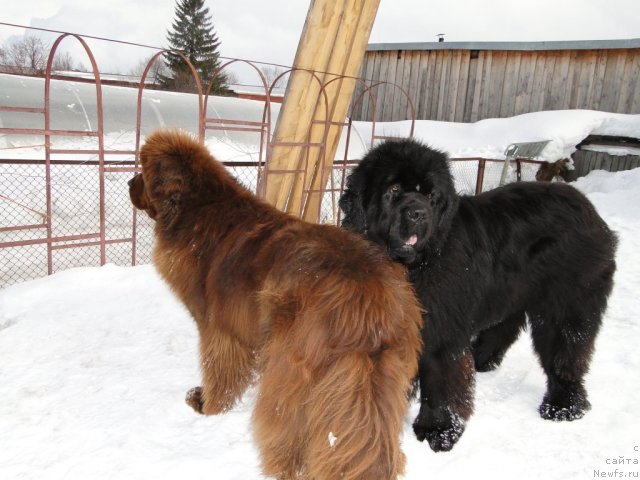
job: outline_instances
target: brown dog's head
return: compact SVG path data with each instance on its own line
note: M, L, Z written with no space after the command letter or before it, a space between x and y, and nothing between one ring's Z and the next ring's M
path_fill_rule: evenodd
M201 203L216 190L216 178L226 174L223 166L218 164L209 153L207 149L189 134L171 130L162 130L149 135L140 151L140 160L142 167L142 173L137 175L129 181L129 190L131 201L136 208L146 211L151 218L169 226L174 222L184 207Z

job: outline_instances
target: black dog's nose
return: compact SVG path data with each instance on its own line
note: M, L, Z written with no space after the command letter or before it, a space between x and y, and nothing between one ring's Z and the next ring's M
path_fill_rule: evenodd
M410 208L407 212L407 218L411 221L417 223L425 220L427 215L427 211L424 209L414 208Z

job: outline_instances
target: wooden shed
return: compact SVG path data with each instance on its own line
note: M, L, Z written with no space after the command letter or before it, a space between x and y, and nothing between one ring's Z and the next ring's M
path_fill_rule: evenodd
M577 145L577 149L572 155L575 169L568 172L567 180L572 180L584 176L593 170L603 170L614 172L634 169L640 167L640 138L625 137L617 137L597 135L590 135ZM637 135L640 137L640 131Z
M474 122L482 119L506 117L535 111L569 109L587 109L621 113L640 114L640 38L624 40L536 42L453 42L368 44L360 75L373 83L383 82L372 91L375 97L375 120L380 121L392 121L412 118L407 96L414 103L416 119L464 122ZM365 95L362 101L353 106L353 119L372 121L374 112L373 100ZM354 99L364 87L355 93Z

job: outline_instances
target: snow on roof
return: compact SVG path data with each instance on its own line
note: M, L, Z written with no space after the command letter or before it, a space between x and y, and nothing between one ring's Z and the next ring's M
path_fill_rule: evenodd
M509 145L514 143L550 140L538 159L548 161L553 161L563 158L567 158L576 150L576 146L590 134L640 138L640 115L619 114L587 110L559 110L529 113L508 118L494 119L486 119L473 123L444 122L425 120L416 121L414 136L434 147L446 151L453 157L479 157L501 159L505 158L504 152ZM407 136L410 129L410 121L375 123L376 135ZM372 125L370 122L353 122L364 140L370 141Z

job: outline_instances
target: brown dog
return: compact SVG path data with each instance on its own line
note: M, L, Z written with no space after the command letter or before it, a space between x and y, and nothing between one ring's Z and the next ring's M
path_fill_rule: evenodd
M541 182L561 181L567 182L569 159L561 159L554 162L541 162L539 168L537 171L535 176L536 180Z
M389 480L404 472L404 458L399 444L411 381L416 374L420 343L421 312L402 267L391 262L383 250L356 234L333 227L307 223L277 210L249 193L203 147L187 134L165 130L151 135L141 150L142 173L130 180L131 202L156 220L154 260L156 268L191 312L199 329L203 386L190 391L187 402L203 414L216 414L229 410L253 381L259 378L259 390L253 417L254 434L260 450L264 473L281 479L346 480L352 479Z

